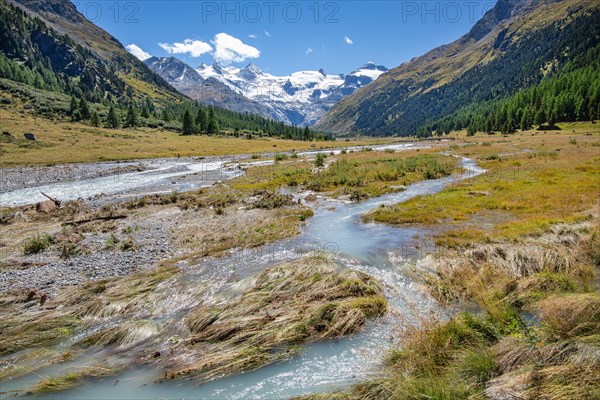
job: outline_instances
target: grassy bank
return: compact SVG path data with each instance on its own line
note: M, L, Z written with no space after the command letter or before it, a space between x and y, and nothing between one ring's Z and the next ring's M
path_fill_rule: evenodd
M364 218L369 221L398 224L424 224L444 228L437 231L438 251L417 263L410 271L411 275L442 304L467 304L470 311L457 314L450 321L423 321L422 326L409 331L395 350L388 354L382 378L361 383L347 391L308 396L312 399L515 399L590 400L600 398L600 210L597 205L600 182L600 133L591 124L571 124L558 133L526 132L508 137L487 136L461 137L452 147L453 152L476 159L488 172L480 177L456 183L439 194L421 197L396 206L377 209Z
M380 196L386 193L403 190L407 185L422 180L439 178L450 175L458 169L457 158L434 153L437 149L424 149L415 151L404 151L395 153L391 151L369 151L349 152L334 156L325 152L325 168L316 168L315 163L305 160L300 161L288 160L278 162L272 166L253 167L244 176L237 178L230 183L233 187L244 191L248 191L300 186L304 189L326 194L333 197L345 197L355 201L370 197Z
M482 241L498 238L517 238L524 235L543 232L553 224L560 222L574 222L588 217L588 211L597 204L600 179L600 131L585 124L567 132L551 133L525 132L509 137L486 136L463 139L462 143L452 146L453 153L473 158L489 172L474 178L452 185L440 193L432 196L420 196L402 204L378 209L365 216L366 221L395 224L448 224L449 231L439 236L440 244L459 245L473 240ZM490 231L485 233L480 227L487 222L494 226Z

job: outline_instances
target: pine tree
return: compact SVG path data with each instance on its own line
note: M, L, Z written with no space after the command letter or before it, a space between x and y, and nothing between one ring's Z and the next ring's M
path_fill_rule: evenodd
M215 112L213 107L210 107L208 114L208 116L207 133L212 135L214 134L218 134L220 130L219 127L218 123L216 119Z
M472 123L468 125L467 130L467 136L474 136L475 134L475 129Z
M100 117L97 111L94 110L91 114L91 118L90 118L92 126L97 127L100 125Z
M118 114L113 105L111 105L106 120L107 127L113 129L118 129L120 126L120 118Z
M303 140L305 141L309 141L311 137L311 133L309 128L307 125L304 129L303 134Z
M528 117L526 113L524 112L521 119L520 124L520 129L524 131L528 129L529 127L528 121Z
M75 97L73 95L71 98L70 106L70 110L69 114L71 117L71 121L76 121L79 114L79 113L76 114L77 111L78 113L79 106L77 101Z
M91 115L91 113L88 105L85 99L83 98L82 98L79 103L79 111L81 115L81 118L85 120L90 119Z
M183 115L182 124L182 134L185 135L192 135L194 132L194 126L192 117L190 111L186 108Z
M544 117L544 113L540 110L535 114L534 119L534 125L541 126L545 121Z
M166 122L170 122L171 120L171 116L169 112L165 109L162 112L161 119L165 121Z
M150 118L150 114L148 109L145 105L143 108L142 106L141 117L146 118Z
M130 104L128 108L128 111L126 119L126 126L132 128L139 126L139 119L135 110L132 104Z
M200 107L196 116L195 120L197 131L200 133L205 133L207 129L208 116L206 110L202 107Z

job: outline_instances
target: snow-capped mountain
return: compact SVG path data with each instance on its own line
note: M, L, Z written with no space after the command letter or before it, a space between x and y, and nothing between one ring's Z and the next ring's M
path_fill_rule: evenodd
M160 75L179 91L192 98L208 104L218 105L235 111L256 113L288 124L303 125L313 125L337 102L374 80L388 69L370 62L347 75L341 74L327 74L324 70L312 71L299 71L286 76L277 76L264 72L256 64L250 64L241 69L233 66L222 67L217 64L209 65L201 64L195 69L174 57L164 58L152 57L144 62L153 70Z
M152 70L157 73L177 90L191 98L199 101L203 103L222 107L237 112L247 112L264 116L269 118L273 118L271 109L257 102L245 97L225 84L211 76L203 77L192 67L180 60L174 57L151 57L143 62Z
M265 72L253 63L241 69L232 66L224 67L214 64L210 66L202 64L195 70L204 78L214 78L226 85L232 90L271 109L271 117L289 124L304 125L313 125L336 103L360 88L370 83L388 69L370 62L347 75L341 74L327 74L324 70L314 71L299 71L286 76L276 76Z

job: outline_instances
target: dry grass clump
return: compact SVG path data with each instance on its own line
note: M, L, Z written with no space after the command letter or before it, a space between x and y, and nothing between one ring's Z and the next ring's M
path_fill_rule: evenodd
M491 382L486 393L490 395L495 392L500 381L505 391L521 392L526 399L551 399L556 400L577 399L597 399L600 392L600 343L596 337L595 344L584 343L578 340L567 340L534 346L520 339L512 338L505 338L492 348L502 375L496 380Z
M154 269L120 278L91 282L76 288L70 288L60 291L54 299L50 302L48 306L74 306L74 313L80 317L89 317L106 318L121 314L130 314L138 310L149 306L152 295L159 285L177 273L179 269L172 266L163 266Z
M449 251L444 257L430 258L412 270L413 274L425 284L432 294L441 302L448 303L461 298L478 301L490 314L502 303L520 307L545 297L549 294L559 292L589 291L593 285L594 270L587 263L589 250L590 228L596 222L592 221L569 226L558 225L544 235L526 238L519 243L476 244L461 252Z
M108 317L127 316L131 318L150 310L155 302L163 298L157 291L160 284L173 276L179 270L174 267L161 267L156 269L120 278L89 283L82 286L62 289L53 299L46 301L35 291L22 291L3 294L0 298L0 309L4 317L0 320L0 355L15 354L6 360L13 360L12 364L5 368L0 365L0 375L12 377L35 371L43 366L68 360L75 355L81 357L81 347L112 348L119 351L128 350L157 336L159 332L159 324L148 320L130 320L99 331L80 340L62 356L52 346L65 342L76 333L85 333L84 328L93 328L98 321L104 323ZM80 383L84 377L97 376L100 367L96 372L92 368L44 380L34 389L38 391L59 390L69 388ZM50 348L55 352L43 357L38 355L34 349L41 346Z
M47 301L44 295L34 291L23 291L3 294L0 298L0 307L3 317L0 321L0 355L14 353L20 350L37 346L48 346L68 337L78 328L82 326L84 317L106 318L120 314L130 314L150 306L152 301L151 297L158 285L174 275L179 269L172 267L161 267L154 270L133 275L127 277L89 283L81 287L66 288L60 291L55 298ZM122 338L123 343L131 342L134 335L130 333ZM125 330L129 326L125 324L120 328ZM107 335L100 342L109 340ZM113 332L117 337L119 332Z
M443 324L435 323L413 330L402 345L403 350L396 350L391 353L388 360L394 367L404 371L411 371L421 373L428 373L445 368L454 360L457 352L492 344L499 338L500 334L494 325L485 320L463 312L457 317Z
M45 378L38 382L30 391L34 393L61 391L66 390L80 385L84 383L86 379L95 378L100 378L114 375L123 368L121 366L113 367L99 365L96 366L84 367L74 372L70 372L63 375Z
M596 334L600 334L600 293L587 293L585 294L576 294L554 297L541 301L538 305L541 317L544 322L545 331L550 339L567 339L580 336L586 336Z
M69 312L59 311L44 310L41 311L15 315L7 315L0 320L0 355L15 353L20 350L27 348L52 344L66 337L74 331L80 324L80 320L75 316Z
M192 310L185 320L191 336L175 350L175 354L168 363L167 378L193 376L203 381L222 375L256 368L293 354L297 351L296 343L335 338L355 332L364 325L368 317L381 315L388 308L379 286L373 279L363 273L342 269L335 263L323 257L314 256L300 261L271 268L253 278L253 286L233 301L224 305L202 306Z
M125 350L145 341L150 338L155 337L159 332L159 324L148 320L138 320L136 321L128 321L120 325L96 333L84 339L84 340L78 343L83 346L93 346L102 348L109 347L114 347L120 350Z

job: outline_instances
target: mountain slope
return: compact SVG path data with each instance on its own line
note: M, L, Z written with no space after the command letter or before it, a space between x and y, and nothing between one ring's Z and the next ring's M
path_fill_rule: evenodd
M109 96L125 102L135 99L152 98L179 100L184 98L162 79L132 55L112 36L86 19L69 0L0 0L0 10L2 22L0 26L0 52L10 60L22 65L34 72L44 71L45 75L54 75L59 84L52 89L96 101Z
M361 89L336 105L316 126L320 129L339 133L354 132L375 135L414 134L417 129L450 114L471 103L485 101L508 95L539 82L547 75L558 72L562 66L578 54L582 54L599 43L590 10L596 10L596 2L589 0L571 0L567 1L547 0L499 0L497 4L476 24L470 32L451 44L439 47L388 72L371 85ZM586 29L593 34L586 34Z
M204 134L263 135L310 140L324 137L311 131L285 125L252 113L252 109L248 107L241 112L198 104L180 93L126 50L116 39L84 18L69 0L0 0L0 111L5 115L19 115L42 120L41 125L56 126L56 120L83 123L95 127L136 129L140 128L166 130L188 134ZM205 86L215 85L225 86L215 80L204 80L191 68L189 84L195 78ZM19 123L0 121L1 128L21 128ZM5 138L4 143L0 143L0 154L5 153L4 145L11 140ZM234 92L230 98L240 95ZM179 73L184 73L188 69L184 68Z
M209 77L205 79L194 69L182 61L174 57L152 57L143 61L150 69L159 75L180 92L186 95L192 99L197 100L202 103L220 107L237 112L246 112L263 116L267 118L271 118L272 114L269 108L247 98L238 93L214 77Z

